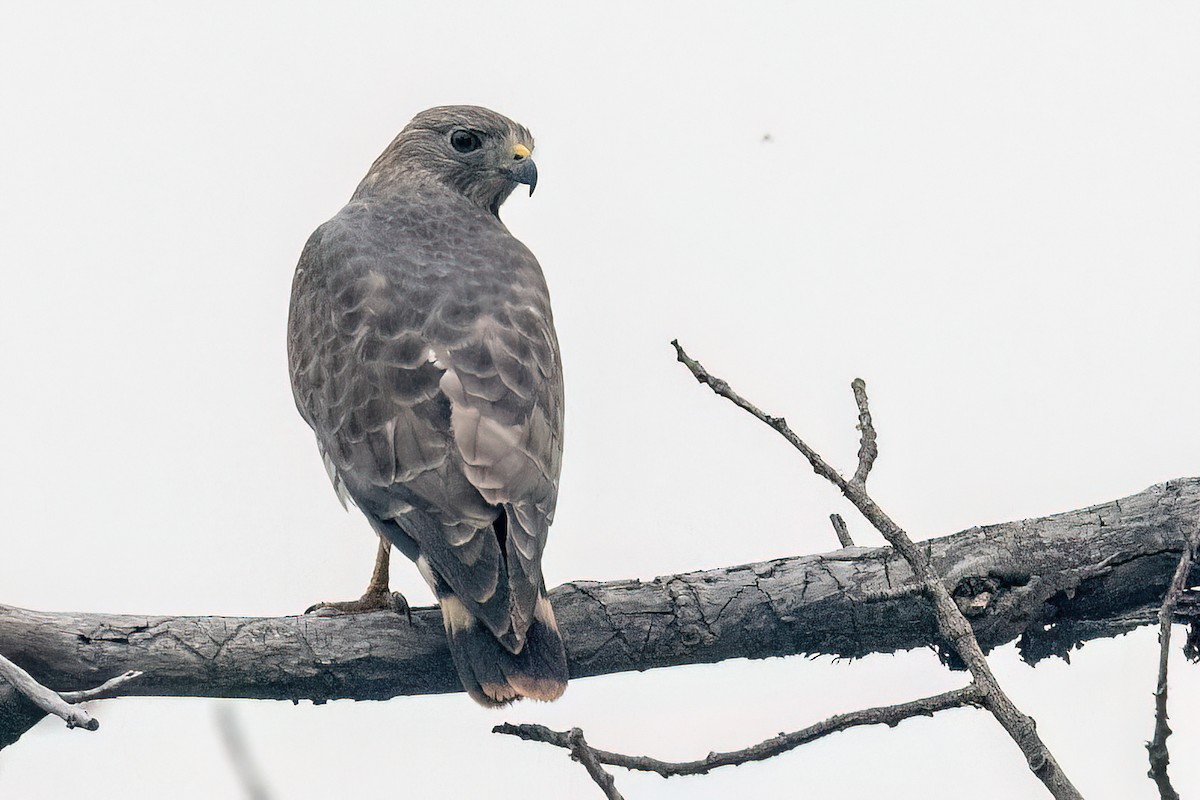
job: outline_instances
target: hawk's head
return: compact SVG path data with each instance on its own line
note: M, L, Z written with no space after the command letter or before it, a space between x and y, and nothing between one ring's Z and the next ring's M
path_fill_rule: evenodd
M535 142L526 128L491 110L475 106L439 106L417 114L376 161L359 190L360 195L364 188L383 190L394 181L431 179L454 189L475 203L497 215L500 206L519 183L529 185L531 195L537 183L537 169L531 157Z

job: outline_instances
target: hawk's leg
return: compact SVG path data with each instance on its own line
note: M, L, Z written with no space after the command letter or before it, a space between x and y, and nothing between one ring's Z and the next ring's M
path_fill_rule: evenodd
M406 599L398 592L391 592L389 588L389 568L392 545L385 538L380 537L375 564L369 584L363 595L358 600L337 602L320 602L308 608L305 613L321 615L362 613L379 610L389 610L406 615L411 623L411 609Z

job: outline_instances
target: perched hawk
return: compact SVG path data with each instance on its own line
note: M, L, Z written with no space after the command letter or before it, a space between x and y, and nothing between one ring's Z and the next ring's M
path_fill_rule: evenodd
M554 700L566 689L567 669L563 644L544 585L540 561L555 508L562 450L563 392L560 356L545 281L537 261L498 218L499 207L518 184L537 185L531 133L507 118L481 107L447 106L420 112L377 159L346 207L312 234L300 257L292 289L288 339L290 375L297 407L312 430L336 491L359 507L382 539L373 583L358 608L387 593L387 561L392 544L414 562L438 598L455 666L467 693L484 705L500 705L521 697Z

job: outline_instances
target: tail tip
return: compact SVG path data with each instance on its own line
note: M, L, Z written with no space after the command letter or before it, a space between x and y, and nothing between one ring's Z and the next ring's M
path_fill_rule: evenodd
M480 682L478 688L467 686L467 692L476 702L486 707L501 707L509 705L517 700L526 699L544 702L551 702L561 697L567 688L567 681L559 678L516 673L507 676L504 682Z
M567 686L568 670L564 645L550 606L543 596L535 610L534 617L520 653L512 653L504 647L495 635L468 613L460 601L452 596L441 599L451 653L461 681L468 694L477 702L488 707L504 706L522 698L551 702L562 696Z

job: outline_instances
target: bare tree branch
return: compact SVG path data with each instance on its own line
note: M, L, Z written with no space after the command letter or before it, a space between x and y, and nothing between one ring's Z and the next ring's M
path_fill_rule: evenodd
M872 708L837 715L795 732L781 734L749 747L734 751L708 754L705 758L686 762L669 762L645 756L632 756L592 748L595 757L603 763L628 769L654 772L664 777L706 774L716 768L766 760L823 737L855 727L883 724L894 727L904 720L918 716L931 716L939 711L966 706L980 706L983 696L973 684L950 692L895 705ZM569 733L554 731L541 725L504 723L493 728L494 733L513 735L525 740L542 742L565 748L570 747Z
M865 383L862 379L856 378L852 383L852 389L858 410L859 420L858 428L860 432L860 448L858 454L858 465L851 481L858 484L865 484L878 453L876 441L876 435L868 405Z
M1159 635L1160 651L1158 677L1155 694L1155 727L1152 740L1146 744L1151 767L1147 775L1156 783L1161 800L1179 800L1179 795L1173 787L1168 774L1169 754L1166 741L1172 732L1168 724L1168 667L1170 648L1171 630L1179 600L1187 585L1200 541L1200 523L1197 523L1188 537L1185 550L1180 559L1159 612Z
M854 596L857 601L870 603L889 601L906 598L925 599L925 588L923 584L911 583Z
M0 654L0 676L32 701L46 713L55 715L63 719L69 728L80 728L93 732L99 728L99 722L84 709L71 704L64 700L56 693L41 685L27 672Z
M773 417L767 414L734 391L727 382L708 373L702 365L688 356L676 339L670 343L675 348L678 360L686 366L698 382L708 385L711 390L749 413L776 431L805 456L816 473L830 481L846 492L847 481L814 450L805 443L792 431L783 417Z
M840 544L843 548L855 546L846 524L840 514L832 513L830 519Z
M858 467L853 479L847 481L794 433L782 418L770 417L734 391L727 382L714 376L684 351L677 341L672 341L679 359L700 382L706 384L716 393L770 425L805 456L815 471L835 484L909 564L933 604L938 632L965 664L981 691L982 705L993 715L1022 751L1030 769L1056 798L1068 800L1081 797L1038 734L1033 720L1019 710L998 684L971 627L935 569L905 531L888 516L865 491L865 479L877 454L874 431L870 416L864 382L856 378L852 386L858 407L862 435Z
M625 800L616 787L612 775L605 771L598 762L594 752L587 743L580 728L575 727L566 734L567 746L570 750L572 758L583 765L591 778L601 789L608 800Z
M76 703L119 696L121 688L124 684L141 676L144 672L137 670L130 670L106 681L93 689L78 691L66 691L57 693L62 699L69 703Z
M912 569L890 548L855 548L643 580L575 581L552 590L551 599L566 640L572 678L679 665L802 654L848 658L926 647L939 641L929 599L914 595ZM0 650L51 690L93 686L136 667L146 674L113 690L116 695L227 697L289 700L382 699L397 696L461 691L446 646L440 611L416 608L412 624L393 613L315 617L187 617L32 611L0 605ZM1143 492L1076 511L978 528L920 543L957 600L979 605L969 619L985 650L1015 641L1030 663L1055 654L1066 658L1080 642L1119 635L1154 622L1184 547L1189 524L1200 516L1200 477L1161 483ZM45 713L9 685L0 683L0 748L13 743ZM1200 605L1185 594L1175 615L1182 623L1200 617ZM813 530L813 542L828 535Z
M139 671L130 671L106 681L95 689L59 693L46 688L22 668L0 653L0 677L31 701L45 713L57 716L65 721L69 729L80 728L90 731L98 730L100 723L87 710L75 704L82 701L96 699L117 691L125 683L141 675Z

